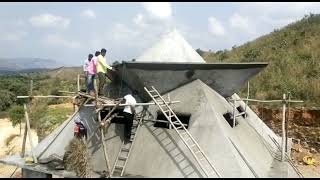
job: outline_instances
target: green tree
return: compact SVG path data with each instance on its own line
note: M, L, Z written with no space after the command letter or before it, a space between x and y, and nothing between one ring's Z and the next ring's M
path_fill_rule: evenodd
M20 106L14 105L16 106L12 106L9 111L9 116L11 123L12 121L12 126L14 127L18 124L20 124L20 136L21 134L21 124L22 120L24 117L24 108L21 106Z
M0 90L0 111L4 111L10 107L10 105L14 103L15 97L14 99L14 94L6 90Z

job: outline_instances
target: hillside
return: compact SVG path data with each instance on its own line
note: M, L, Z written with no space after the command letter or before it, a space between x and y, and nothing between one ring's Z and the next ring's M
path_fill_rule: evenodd
M16 71L32 69L45 69L56 68L60 66L61 66L61 64L54 60L49 59L35 58L0 58L0 72L4 72L6 73Z
M214 52L206 52L199 49L196 51L208 62L268 62L269 66L250 82L250 96L260 99L268 99L281 98L283 93L290 91L294 99L301 99L305 101L307 105L319 106L320 102L320 15L309 14L297 22L288 25L279 30L275 30L271 33L263 36L253 41L244 44L238 47L234 47L230 50L226 50Z

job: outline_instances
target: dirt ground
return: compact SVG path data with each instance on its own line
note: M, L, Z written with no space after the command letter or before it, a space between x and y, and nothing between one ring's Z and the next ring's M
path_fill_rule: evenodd
M19 154L21 151L24 129L25 124L24 123L21 125L22 129L21 132L22 136L19 136L20 130L19 125L15 126L17 127L12 127L12 125L9 119L5 118L4 119L0 119L0 158L2 158L7 155L15 154ZM0 164L0 178L10 177L14 171L16 172L14 174L12 177L21 177L21 172L20 168L19 168L15 171L15 166L10 166L2 164ZM36 132L33 130L31 130L31 135L34 147L35 146L36 146L38 142L38 138ZM28 151L32 148L30 148L29 138L27 136L26 145L26 151ZM7 146L6 143L7 138L9 137L12 136L13 138Z
M292 148L291 155L291 159L292 159L294 163L298 168L305 178L319 178L320 176L320 153L314 152L310 152L308 149L304 148L299 144L294 144ZM303 158L306 156L312 156L310 157L314 158L315 162L313 165L308 165L303 162Z

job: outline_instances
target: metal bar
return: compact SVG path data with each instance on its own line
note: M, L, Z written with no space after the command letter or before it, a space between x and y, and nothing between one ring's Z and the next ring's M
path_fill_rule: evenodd
M286 156L288 160L288 161L295 171L296 173L297 171L297 175L298 174L300 178L304 178L304 177L297 167L296 167L288 155L286 153ZM279 144L274 138L269 135L268 136L273 142L275 144L279 151L281 150L281 148Z
M36 163L38 162L34 152L34 148L32 139L31 134L30 124L28 115L27 111L27 107L25 103L24 105L25 115L27 127L28 132L29 142L31 147L31 151L33 158L34 162Z
M147 121L158 122L169 123L171 122L163 120L159 120L147 119L149 120L144 120ZM177 125L181 125L179 123L175 122L173 122L173 124ZM188 126L188 124L183 124L184 126ZM171 124L170 123L170 125L171 125Z
M235 148L241 157L245 162L248 167L255 177L255 178L259 178L258 174L257 174L247 160L238 148L230 138L229 139L229 140Z

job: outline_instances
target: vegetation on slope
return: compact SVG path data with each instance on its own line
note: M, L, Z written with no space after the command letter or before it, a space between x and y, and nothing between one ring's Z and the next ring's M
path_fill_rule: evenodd
M208 62L269 62L268 67L252 80L250 82L250 96L260 99L277 99L281 98L283 93L291 92L293 98L305 100L307 105L319 106L320 102L320 15L309 14L297 22L290 24L283 28L261 37L251 42L246 43L238 47L233 47L232 50L226 50L214 52L207 52L197 49L197 52ZM245 89L242 93L243 96Z

